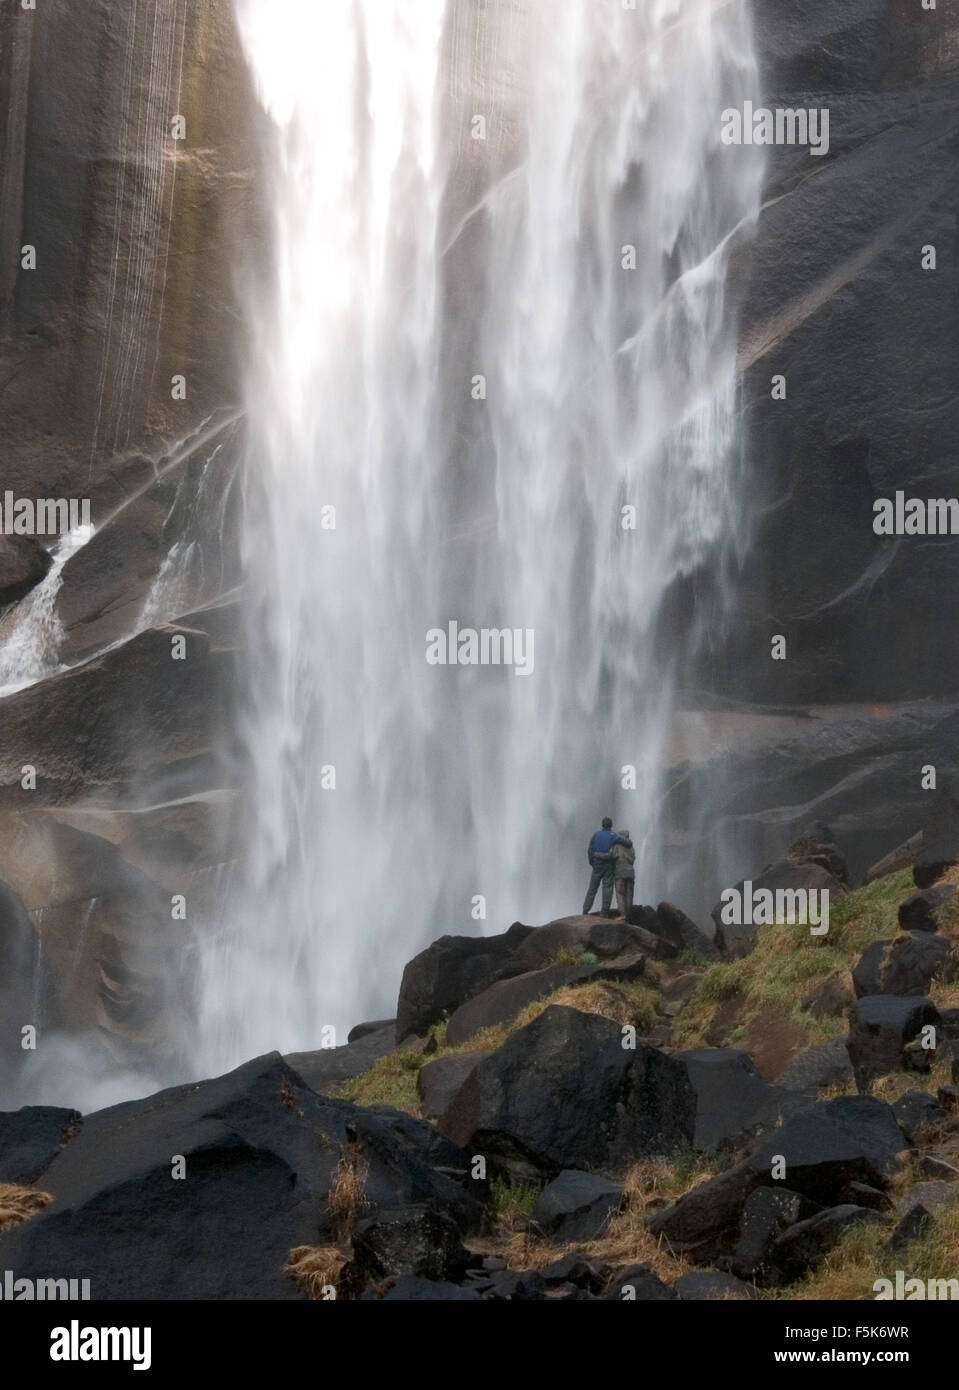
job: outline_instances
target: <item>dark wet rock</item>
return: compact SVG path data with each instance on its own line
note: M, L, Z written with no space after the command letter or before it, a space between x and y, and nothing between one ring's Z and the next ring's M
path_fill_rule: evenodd
M0 1182L28 1186L32 1186L46 1170L77 1131L81 1122L80 1113L70 1109L42 1106L29 1106L13 1112L0 1113Z
M774 1128L785 1114L804 1103L803 1098L766 1080L746 1053L732 1048L686 1050L672 1055L684 1065L696 1095L696 1114L693 1147L703 1150L714 1150L737 1145L746 1138Z
M613 1215L619 1211L623 1200L623 1188L595 1174L566 1169L542 1190L535 1203L531 1217L533 1225L548 1238L557 1243L569 1243L596 1240L605 1232Z
M742 1280L733 1275L715 1270L691 1271L678 1277L673 1286L675 1292L682 1301L712 1301L747 1300L756 1297L755 1290Z
M944 1113L938 1101L926 1092L915 1090L906 1093L894 1102L892 1109L897 1121L910 1144L917 1145L923 1127L934 1123L941 1119Z
M798 1055L778 1076L776 1084L785 1089L800 1092L810 1100L815 1099L819 1091L828 1087L853 1084L854 1076L847 1046L847 1035L843 1034L814 1045Z
M891 1218L873 1209L846 1203L825 1210L787 1229L774 1243L771 1260L780 1268L787 1279L814 1267L837 1243L851 1226L865 1224L891 1225Z
M918 996L901 997L881 994L861 997L851 1011L848 1049L858 1088L862 1091L876 1078L903 1069L905 1048L926 1025L939 1025L939 1014L930 999Z
M417 1073L417 1092L420 1098L424 1115L429 1119L435 1119L445 1114L468 1076L480 1062L493 1054L489 1051L481 1051L450 1055L424 1064Z
M515 923L508 931L496 936L475 938L471 937L447 936L438 939L407 963L403 973L397 1008L396 1037L400 1043L409 1034L423 1034L443 1017L505 975L522 973L524 966L515 964L513 957L522 943L535 929Z
M938 928L937 915L940 909L956 895L956 887L950 884L942 884L919 891L904 901L898 908L898 924L903 931L913 931L936 932Z
M413 1276L430 1280L455 1280L465 1275L470 1262L469 1253L461 1243L458 1229L450 1218L428 1206L408 1204L397 1208L382 1208L374 1215L354 1222L352 1233L353 1262L361 1277L369 1282L391 1277Z

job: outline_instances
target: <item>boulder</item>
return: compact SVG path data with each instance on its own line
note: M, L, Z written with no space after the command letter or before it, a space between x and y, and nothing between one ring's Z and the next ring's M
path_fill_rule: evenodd
M599 1239L607 1228L611 1217L619 1211L623 1200L623 1188L600 1176L576 1170L564 1170L542 1190L534 1205L530 1221L547 1237L557 1243L583 1242Z
M14 1112L0 1113L0 1182L32 1187L73 1136L82 1121L79 1112L64 1108L41 1106L28 1106Z
M739 1278L764 1282L774 1281L777 1277L772 1256L775 1243L784 1230L813 1215L820 1210L819 1206L801 1194L780 1186L763 1186L755 1189L749 1196L743 1206L738 1237L732 1257L727 1259L729 1270Z
M819 838L814 834L799 837L788 849L787 857L798 864L814 864L824 869L845 885L849 886L849 874L847 864L842 852L832 839L828 827L820 827L825 834L823 838Z
M888 1255L899 1254L911 1243L926 1234L934 1219L933 1215L921 1201L916 1201L909 1206L900 1218L882 1252Z
M52 563L51 556L34 537L2 534L0 538L0 607L13 603L26 595L44 578Z
M438 1125L442 1133L471 1152L483 1152L497 1165L524 1177L555 1176L565 1168L599 1167L606 1158L616 1129L617 1111L634 1054L623 1048L621 1030L612 1020L553 1005L526 1027L515 1031L499 1049L473 1069Z
M457 1047L485 1028L511 1023L525 1006L563 987L595 980L627 981L640 978L645 972L645 957L634 949L617 959L582 965L556 965L498 981L458 1008L449 1019L445 1036L449 1045Z
M843 1017L856 997L847 972L835 972L822 980L806 995L802 1002L802 1008L820 1019Z
M35 1279L53 1270L90 1279L94 1299L290 1299L302 1296L282 1269L293 1246L328 1242L335 1234L327 1197L344 1150L351 1142L365 1174L364 1195L371 1209L420 1200L454 1222L482 1224L483 1204L463 1186L467 1156L457 1155L460 1172L450 1174L448 1155L458 1153L424 1122L397 1120L316 1095L276 1053L255 1059L223 1077L174 1088L86 1116L79 1131L43 1173L44 1186L56 1199L34 1218L0 1236L0 1266ZM172 1166L181 1157L186 1177L177 1181Z
M609 1277L609 1267L593 1259L573 1252L569 1252L538 1271L548 1286L571 1283L592 1293L600 1293L605 1286Z
M853 1084L854 1074L847 1047L847 1035L843 1034L814 1045L801 1053L778 1075L776 1083L779 1087L801 1093L810 1100L814 1100L820 1091L828 1087Z
M790 859L784 859L767 866L755 880L741 880L733 887L736 893L742 895L746 884L750 882L753 895L763 889L773 892L805 890L820 893L829 891L830 901L845 894L847 890L841 881L818 863L798 863ZM721 898L712 911L711 915L716 927L716 943L723 955L733 959L748 954L754 949L760 926L751 922L723 922L724 911L730 915Z
M938 1011L928 998L917 996L902 997L880 994L866 996L858 1000L850 1014L850 1030L847 1046L858 1089L863 1092L878 1077L903 1069L905 1047L918 1035L923 1026L930 1024L937 1026L940 1021Z
M897 1122L911 1145L917 1146L923 1128L936 1122L943 1117L943 1111L937 1100L926 1092L916 1090L912 1090L899 1097L894 1103L892 1107Z
M370 1034L382 1032L390 1026L395 1030L396 1019L363 1022L352 1027L347 1036L347 1045L360 1040Z
M681 1301L713 1301L746 1300L757 1297L755 1290L734 1275L714 1270L706 1271L690 1271L677 1278L673 1286L675 1292Z
M873 1209L846 1203L826 1209L790 1227L777 1238L772 1249L772 1260L787 1279L795 1277L818 1264L825 1255L832 1249L851 1226L865 1224L892 1225L890 1217Z
M466 1079L480 1062L493 1054L488 1051L479 1051L470 1053L456 1054L439 1058L423 1065L417 1073L417 1091L424 1115L429 1119L435 1119L445 1114Z
M710 1262L720 1255L731 1254L735 1246L742 1211L750 1194L759 1187L775 1185L772 1173L785 1164L783 1180L791 1190L823 1206L841 1202L850 1182L859 1181L884 1190L895 1168L905 1142L889 1106L871 1097L857 1096L816 1103L795 1112L754 1153L723 1173L695 1187L648 1220L650 1233L662 1237L674 1251L691 1254L698 1262Z
M458 1229L448 1216L425 1205L405 1205L397 1208L382 1208L375 1215L355 1221L352 1230L353 1264L363 1281L378 1281L388 1277L413 1276L429 1280L455 1280L464 1276L470 1263L470 1254L461 1243Z
M363 1193L368 1207L424 1204L448 1216L464 1235L487 1229L489 1190L488 1182L474 1177L469 1156L437 1131L433 1125L387 1105L366 1107L350 1106L344 1121L345 1134L367 1171Z
M322 1094L332 1088L369 1070L377 1060L395 1048L395 1030L391 1021L375 1031L364 1032L355 1040L334 1048L322 1048L307 1052L287 1054L285 1060L311 1088Z
M673 1301L679 1298L674 1289L664 1283L648 1264L636 1264L620 1272L609 1286L603 1296L606 1300L635 1301Z
M403 973L397 1006L396 1037L400 1043L409 1034L424 1035L432 1025L503 976L522 973L527 966L513 963L511 958L534 929L515 922L506 932L496 936L478 938L455 936L442 936L407 963Z
M494 1300L523 1301L545 1301L548 1293L546 1282L539 1271L531 1270L505 1270L490 1275L487 1297Z
M952 865L959 861L959 803L948 789L941 787L937 791L930 816L923 828L921 840L914 862L913 877L917 888L926 889L936 882Z
M515 1031L501 1047L472 1071L438 1125L441 1131L460 1146L489 1155L494 1165L522 1178L553 1177L566 1168L592 1168L689 1145L695 1100L683 1067L641 1042L635 1050L624 1048L622 1028L607 1018L553 1005L526 1027Z
M943 884L924 889L914 894L903 902L898 909L898 922L901 930L908 931L936 932L938 928L937 915L940 908L956 895L956 887L950 884Z
M694 952L708 961L716 961L720 959L720 954L710 934L699 927L678 907L668 901L661 901L656 908L657 917L662 924L668 937L682 949Z
M746 1138L776 1127L783 1115L803 1103L803 1098L766 1080L746 1053L732 1048L690 1050L674 1053L673 1058L684 1066L696 1096L695 1124L692 1143L698 1150L713 1150L737 1146Z
M852 974L857 998L880 994L903 996L925 995L933 979L951 980L956 974L957 958L952 943L943 937L923 931L902 934L893 939L873 942L862 955Z

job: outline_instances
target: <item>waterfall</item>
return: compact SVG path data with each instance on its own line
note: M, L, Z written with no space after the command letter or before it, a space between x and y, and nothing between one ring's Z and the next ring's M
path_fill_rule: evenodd
M503 931L515 918L536 923L579 911L587 875L585 842L606 812L631 830L637 846L637 900L662 897L664 845L659 815L676 667L698 632L660 630L669 586L727 547L736 520L736 335L726 289L729 248L759 213L761 156L720 146L721 110L755 93L755 66L745 0L562 0L237 0L241 34L269 123L274 273L250 289L252 328L246 403L250 427L244 555L252 592L246 737L251 777L242 884L201 964L205 1063L227 1065L266 1047L315 1048L322 1028L392 1011L403 962L437 935ZM532 633L534 666L429 664L426 634L449 625Z

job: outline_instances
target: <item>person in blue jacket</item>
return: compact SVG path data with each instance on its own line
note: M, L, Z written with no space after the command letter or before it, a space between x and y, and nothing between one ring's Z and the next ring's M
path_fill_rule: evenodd
M614 862L610 852L614 845L631 845L630 841L614 833L610 816L602 820L602 828L594 833L589 842L587 855L591 870L590 881L583 907L583 915L590 913L598 888L602 887L602 910L604 914L610 913L614 886Z

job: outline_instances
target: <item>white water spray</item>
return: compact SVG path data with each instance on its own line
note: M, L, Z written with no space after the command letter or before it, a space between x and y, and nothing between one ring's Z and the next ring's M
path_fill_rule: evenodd
M758 213L761 157L720 148L720 112L756 89L749 25L742 0L647 0L631 11L610 0L495 0L489 5L433 0L237 0L242 36L265 108L274 121L274 281L258 290L247 401L252 433L245 558L255 597L249 729L252 781L243 891L205 953L202 1052L209 1068L264 1050L317 1047L321 1028L392 1010L403 962L438 934L504 930L514 918L537 922L579 910L586 879L585 840L608 810L638 841L637 899L662 892L662 846L657 815L675 662L655 655L653 636L668 586L724 544L735 508L735 339L725 295L728 244ZM428 666L425 633L452 620L463 626L534 629L535 672L525 680L506 667ZM676 631L669 640L676 653L696 635ZM623 789L625 766L637 767L636 790Z

